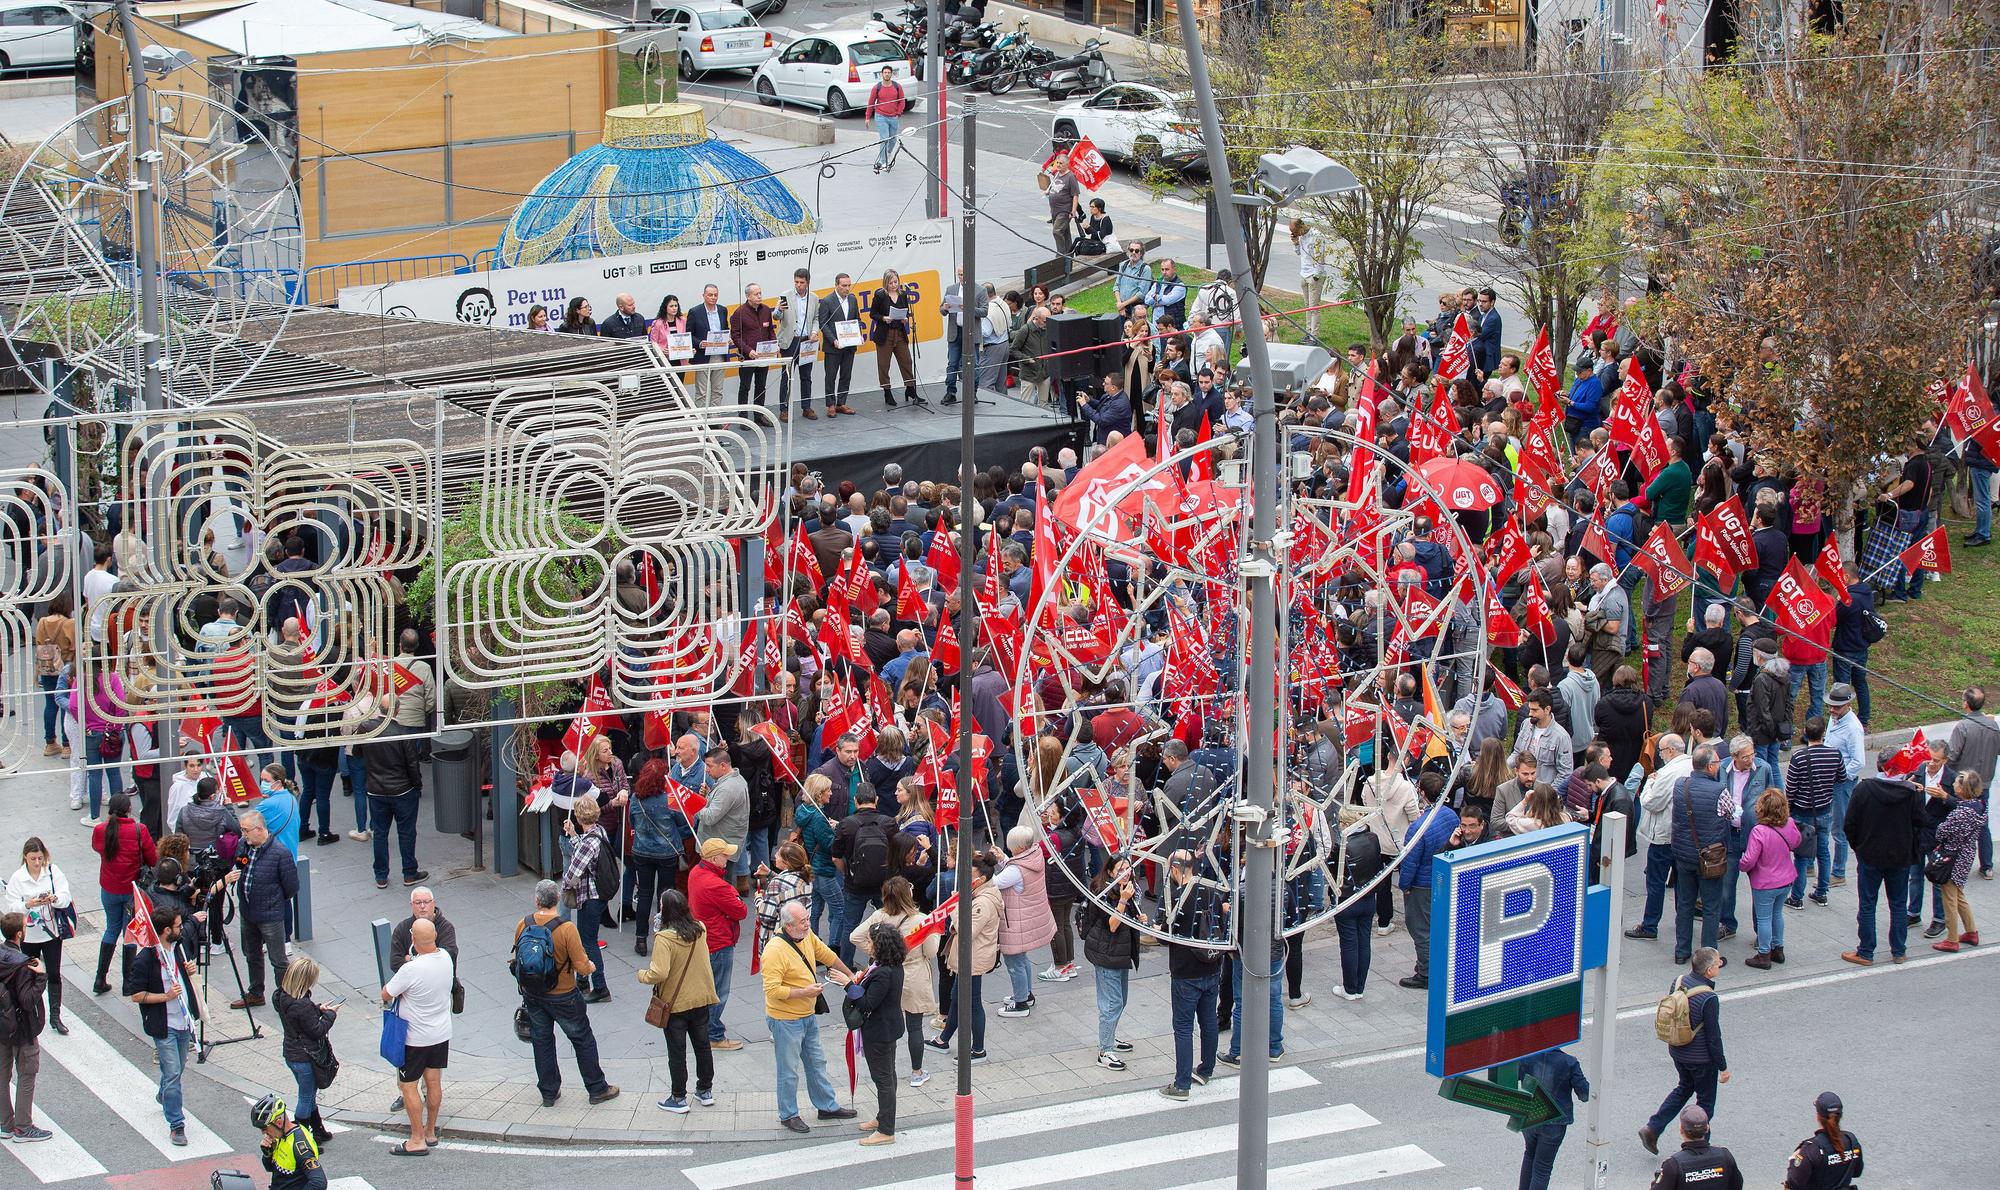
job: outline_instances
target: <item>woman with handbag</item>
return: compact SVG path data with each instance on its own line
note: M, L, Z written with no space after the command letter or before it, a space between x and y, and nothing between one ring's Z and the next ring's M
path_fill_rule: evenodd
M322 970L313 958L299 955L292 959L272 1002L283 1028L282 1057L295 1079L297 1090L293 1115L298 1122L307 1126L318 1144L324 1146L331 1139L317 1109L317 1093L331 1084L339 1066L331 1048L330 1033L339 1007L338 1002L315 1002L311 997Z
M59 1036L70 1032L61 1017L63 983L60 972L63 940L75 936L76 920L68 879L52 861L40 837L29 837L22 847L22 865L5 884L4 911L21 913L26 917L22 948L30 959L39 959L47 976L48 1024Z
M861 1033L864 1056L877 1094L878 1110L875 1118L858 1124L861 1130L870 1133L860 1143L869 1147L895 1143L896 1079L895 1043L906 1035L907 1023L903 1008L906 950L901 930L885 921L877 921L869 930L866 947L876 960L847 985L844 1015L850 1027Z
M1802 840L1799 825L1791 818L1788 800L1782 788L1768 787L1758 798L1754 809L1756 821L1739 861L1739 868L1749 876L1753 897L1756 953L1745 962L1747 966L1763 970L1784 961L1784 909L1781 903L1790 892L1796 873L1794 852Z
M134 884L142 869L158 863L154 840L144 826L131 817L131 796L121 791L109 798L107 820L94 827L92 847L100 856L100 897L105 913L105 927L101 938L93 994L103 995L112 989L106 976L132 914Z
M661 1109L678 1114L688 1114L687 1050L691 1042L694 1051L696 1080L694 1100L704 1106L713 1106L714 1070L708 1023L710 1007L718 1002L704 928L692 915L687 896L670 887L661 894L659 902L659 925L652 944L649 965L636 974L639 981L654 988L644 1016L648 1025L660 1028L666 1040L671 1076L670 1094L657 1103Z
M119 764L123 757L125 741L123 727L108 718L126 703L126 693L109 654L99 651L91 659L91 678L86 692L73 679L69 702L70 714L81 726L85 739L85 758L89 765L86 779L90 814L81 824L94 827L99 824L106 780L113 796L123 791L122 769Z
M1943 903L1945 934L1932 948L1946 953L1957 952L1962 945L1977 945L1979 940L1975 921L1964 891L1976 858L1979 833L1985 821L1984 787L1976 773L1964 772L1957 775L1955 800L1935 833L1935 848L1926 858L1926 873L1937 884Z
M69 591L59 591L51 599L46 613L36 624L32 635L38 686L43 694L43 710L44 756L69 756L71 743L66 734L60 735L62 716L57 694L64 668L74 664L76 647L76 623L72 616L73 600Z
M931 932L915 946L904 946L901 1005L905 1018L904 1035L911 1063L910 1087L921 1087L930 1079L924 1065L923 1024L925 1016L936 1011L938 1004L931 982L931 965L941 946L938 932ZM911 883L900 875L885 881L881 889L882 907L873 911L848 936L855 949L878 962L882 961L874 949L874 928L887 923L902 939L922 925L924 914L916 903Z

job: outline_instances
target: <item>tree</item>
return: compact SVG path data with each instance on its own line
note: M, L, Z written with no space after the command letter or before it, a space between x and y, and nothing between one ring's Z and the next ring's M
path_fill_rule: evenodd
M1545 45L1535 65L1469 92L1469 123L1483 125L1485 135L1471 138L1479 187L1504 208L1499 242L1468 242L1495 264L1495 285L1515 292L1530 324L1518 337L1528 342L1535 326L1548 326L1560 371L1575 335L1577 311L1593 288L1606 284L1610 260L1585 213L1584 196L1609 128L1640 92L1644 75L1629 69L1603 69L1597 34L1560 46ZM1509 208L1521 215L1516 222L1505 218Z
M1990 124L1998 66L1982 52L1992 33L1974 18L1918 0L1848 5L1840 26L1813 30L1807 0L1794 0L1755 39L1761 59L1687 88L1663 106L1660 117L1691 147L1681 167L1675 221L1685 233L1663 237L1653 270L1664 287L1652 316L1747 432L1750 447L1783 468L1823 483L1828 507L1844 522L1855 488L1885 454L1896 454L1939 411L1925 384L1960 369L1977 298L1977 243L1965 230L1971 201L1992 183L1981 131Z
M1287 111L1284 123L1295 141L1325 154L1352 171L1361 189L1337 198L1310 200L1310 210L1348 250L1342 265L1348 292L1358 296L1367 316L1374 348L1379 351L1395 337L1398 297L1408 269L1421 259L1422 249L1415 233L1431 202L1459 171L1458 145L1446 139L1454 102L1446 87L1410 85L1439 72L1449 57L1442 43L1407 26L1387 27L1355 0L1315 0L1280 12L1268 40L1265 89L1275 96L1269 106Z

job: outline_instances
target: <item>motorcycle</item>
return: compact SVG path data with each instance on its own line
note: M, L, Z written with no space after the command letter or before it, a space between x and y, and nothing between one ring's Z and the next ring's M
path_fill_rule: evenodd
M877 11L870 14L873 22L878 25L883 36L895 44L904 57L911 62L913 75L919 80L923 78L927 53L927 15L924 10L913 6L906 6L896 12L899 19L892 19Z
M1035 77L1035 83L1050 101L1061 102L1076 92L1093 93L1116 81L1115 73L1104 59L1100 42L1091 38L1079 54L1047 64Z
M955 21L946 27L942 36L942 48L944 52L990 48L999 38L997 22L974 23L966 21Z
M1024 31L1019 39L1003 49L997 47L987 88L993 96L1003 95L1011 91L1018 83L1058 59L1054 51L1028 41Z
M1508 177L1500 186L1501 209L1497 222L1498 239L1508 247L1518 247L1536 227L1554 221L1561 223L1573 222L1576 214L1574 203L1565 196L1558 172L1553 166L1537 165L1529 172Z

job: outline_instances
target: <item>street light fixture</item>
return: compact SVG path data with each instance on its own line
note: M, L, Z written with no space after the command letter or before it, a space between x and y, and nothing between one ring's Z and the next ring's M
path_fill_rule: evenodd
M1301 146L1294 146L1282 152L1262 154L1259 164L1256 183L1270 193L1272 201L1281 204L1301 198L1317 198L1334 197L1360 189L1361 185L1350 170L1315 150Z

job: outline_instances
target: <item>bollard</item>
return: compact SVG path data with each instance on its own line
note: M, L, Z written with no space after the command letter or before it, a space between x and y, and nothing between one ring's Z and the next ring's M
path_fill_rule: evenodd
M377 918L370 923L380 984L386 985L392 976L390 951L392 932L391 923L385 918Z
M309 856L301 856L296 860L297 880L297 891L295 901L295 937L301 941L311 941L314 937L312 925L311 860Z
M521 796L512 751L515 725L502 723L492 728L492 790L489 799L493 817L493 848L492 869L498 876L511 877L519 872L519 847L518 836L521 808ZM506 699L495 699L491 714L496 719L511 718L514 703Z

